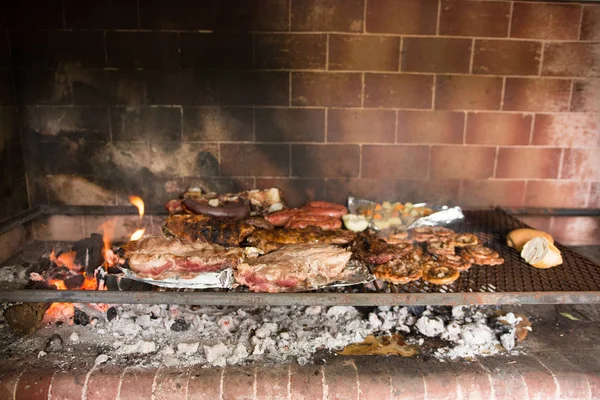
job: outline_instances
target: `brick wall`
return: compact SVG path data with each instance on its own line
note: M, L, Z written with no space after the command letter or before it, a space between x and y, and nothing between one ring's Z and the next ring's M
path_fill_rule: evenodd
M422 200L459 203L467 206L600 207L600 6L533 2L449 0L121 0L57 0L35 1L12 1L10 38L15 64L31 202L36 203L111 204L125 202L125 194L138 193L151 203L159 203L191 184L221 191L255 187L281 186L294 204L316 197L343 202L349 193L376 199Z
M0 206L0 221L27 209L28 205L27 190L22 148L18 121L17 104L14 87L14 75L12 65L10 49L4 16L0 12Z

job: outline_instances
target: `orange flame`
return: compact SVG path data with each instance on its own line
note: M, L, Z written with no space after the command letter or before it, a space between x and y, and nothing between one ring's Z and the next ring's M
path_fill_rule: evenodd
M83 290L96 290L97 286L97 281L95 277L87 277L86 275L84 282L81 287L80 289Z
M144 203L142 199L140 197L136 196L130 196L129 199L130 203L137 207L140 217L140 221L144 215L145 208L144 207Z
M67 290L66 286L64 282L64 281L56 279L51 279L53 280L49 280L48 284L56 286L57 290Z
M106 265L111 266L113 257L109 257L112 252L112 243L116 227L116 218L106 220L106 221L100 225L98 229L102 232L103 236L103 254L105 261Z
M137 230L131 235L130 240L131 241L136 241L142 238L145 232L145 229L142 228Z
M61 253L57 258L53 249L49 257L50 261L54 262L57 266L61 267L65 267L73 271L78 272L82 268L75 263L76 252L74 251Z

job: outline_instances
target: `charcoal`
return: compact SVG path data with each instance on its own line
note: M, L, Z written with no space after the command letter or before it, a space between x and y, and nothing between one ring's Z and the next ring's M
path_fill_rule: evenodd
M90 322L90 317L83 311L78 308L74 308L74 324L76 325L80 325L84 326L89 324Z
M75 289L80 288L83 284L85 280L84 276L77 274L79 275L74 275L64 279L64 283L67 289Z
M19 336L25 336L33 333L40 327L45 312L49 307L51 303L21 303L8 307L3 314L5 319L12 330Z
M103 264L104 260L103 254L103 242L101 234L93 233L90 237L78 241L72 246L72 250L76 252L75 261L77 265L81 265L87 274L93 274L95 269L99 266Z
M109 321L111 321L117 317L117 310L113 307L109 307L106 313L107 319Z
M188 323L183 319L178 319L176 320L175 320L170 329L175 332L181 332L189 330L190 324Z
M119 289L125 291L150 291L154 289L153 285L143 282L127 278L123 278L121 277L119 281Z
M58 352L61 351L63 343L61 336L57 334L53 334L46 343L44 351L48 353L54 352Z

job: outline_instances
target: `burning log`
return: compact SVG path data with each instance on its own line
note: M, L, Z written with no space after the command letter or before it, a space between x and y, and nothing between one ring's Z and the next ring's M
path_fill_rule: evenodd
M49 303L23 303L8 307L4 312L4 317L12 330L19 336L24 336L32 334L41 326L44 314L51 304Z

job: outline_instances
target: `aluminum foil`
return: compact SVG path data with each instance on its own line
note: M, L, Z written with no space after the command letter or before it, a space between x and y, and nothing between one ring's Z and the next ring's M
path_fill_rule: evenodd
M426 203L414 203L413 207L426 207L431 208L434 212L428 216L418 218L412 221L411 220L403 221L407 224L399 229L410 229L423 226L440 226L450 224L464 219L464 216L460 207L456 206L453 207L445 205L433 205ZM358 214L358 210L362 208L374 208L377 203L369 200L349 196L348 199L348 211L353 214ZM371 229L378 230L371 219L369 226Z
M196 277L191 279L171 278L156 280L151 278L141 277L137 276L131 269L120 267L121 270L127 278L143 282L157 286L169 288L205 289L218 288L232 288L235 281L232 268L228 268L218 272L207 272L199 273Z

